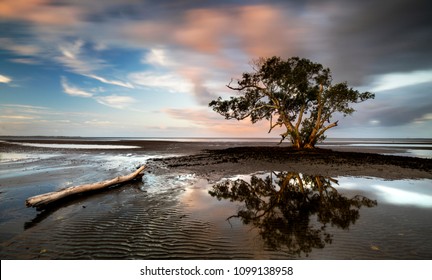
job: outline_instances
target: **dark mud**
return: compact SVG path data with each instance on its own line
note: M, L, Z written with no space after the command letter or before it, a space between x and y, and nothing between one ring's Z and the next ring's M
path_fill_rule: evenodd
M286 147L234 147L229 149L208 150L192 155L160 159L154 159L150 162L163 165L170 169L185 170L196 172L201 175L214 176L241 173L249 173L264 170L288 170L309 174L319 174L331 176L369 176L390 179L417 178L432 178L432 159L419 158L369 153L334 151L327 149L320 149L301 151Z

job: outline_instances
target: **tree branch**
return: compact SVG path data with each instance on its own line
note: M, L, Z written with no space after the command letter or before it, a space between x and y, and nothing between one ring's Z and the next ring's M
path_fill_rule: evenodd
M228 85L226 85L229 89L239 91L249 88L253 88L261 90L266 90L266 88L260 87L256 85L247 85L239 87L232 87L231 84L233 80L232 78L230 82Z
M298 130L300 125L303 117L304 111L306 107L306 104L303 104L301 108L297 122L295 127L298 132Z
M269 134L276 126L280 125L278 126L282 126L282 122L278 121L274 124L272 123L273 113L270 118L270 128L268 132Z
M317 138L319 137L327 130L338 125L338 121L335 122L331 124L326 127L325 127L318 132L316 136Z

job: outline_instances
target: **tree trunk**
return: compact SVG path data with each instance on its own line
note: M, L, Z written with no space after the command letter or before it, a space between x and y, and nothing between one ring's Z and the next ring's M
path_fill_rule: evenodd
M301 139L297 138L296 139L292 139L292 144L295 149L299 149L303 148L301 146Z
M313 144L307 143L302 147L305 149L314 149L315 147Z
M63 198L71 195L85 192L90 191L102 189L110 186L130 181L137 178L142 177L142 172L145 168L144 164L138 169L134 172L127 175L117 177L113 179L103 181L90 184L87 184L69 187L64 189L35 196L31 197L26 200L26 207L40 207Z

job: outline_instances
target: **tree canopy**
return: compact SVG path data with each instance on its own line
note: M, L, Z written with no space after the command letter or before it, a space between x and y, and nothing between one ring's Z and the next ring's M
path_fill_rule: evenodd
M239 120L250 118L252 123L265 119L270 122L269 134L276 127L283 127L287 130L281 134L281 143L288 137L295 148L313 148L315 144L325 139L325 132L329 129L338 125L338 121L333 121L332 116L339 111L344 116L351 115L355 110L351 107L351 103L358 103L375 97L371 92L360 92L349 87L346 82L342 83L332 84L332 77L330 69L304 58L294 57L285 60L275 56L270 58L261 58L252 62L253 72L246 72L242 74L242 78L237 80L237 85L232 87L232 81L226 86L240 94L225 101L220 97L216 100L211 101L209 105L213 110L222 115L227 119L235 119Z

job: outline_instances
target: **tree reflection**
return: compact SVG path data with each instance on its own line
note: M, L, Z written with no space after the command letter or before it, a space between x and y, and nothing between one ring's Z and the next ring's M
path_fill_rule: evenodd
M244 224L252 225L258 229L261 236L269 248L278 250L283 249L293 254L310 253L313 248L324 248L325 244L332 242L332 235L325 230L328 225L335 226L346 230L359 219L359 210L362 206L369 207L377 206L377 202L359 195L349 198L339 193L333 186L338 184L336 179L320 176L312 176L289 172L273 172L266 176L251 176L250 181L240 179L234 180L226 180L213 186L209 193L218 200L225 199L241 202L245 205L234 215L227 219L236 217L241 219ZM316 219L317 222L310 221Z

